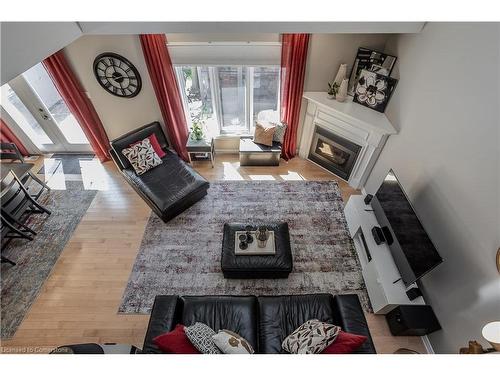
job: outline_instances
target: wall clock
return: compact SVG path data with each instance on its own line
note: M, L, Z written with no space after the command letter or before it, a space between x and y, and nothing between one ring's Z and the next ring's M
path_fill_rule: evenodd
M140 92L142 85L141 77L137 69L129 60L118 54L110 52L99 54L95 59L93 65L94 73L99 84L108 92L116 96L130 98L135 97Z

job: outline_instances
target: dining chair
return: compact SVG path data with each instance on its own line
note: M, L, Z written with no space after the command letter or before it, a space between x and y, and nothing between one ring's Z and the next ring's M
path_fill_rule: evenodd
M1 204L0 209L1 227L2 249L5 249L12 239L16 238L25 239L31 241L37 233L26 224L27 221L32 214L44 214L51 215L51 211L49 210L34 199L24 185L11 170L3 180L3 187L0 196L0 200ZM16 264L2 255L2 261Z
M1 142L0 145L0 160L8 160L11 162L18 162L25 163L24 157L23 157L18 148L14 143L5 143ZM31 194L34 199L37 200L45 189L50 190L50 187L41 180L33 173L31 171L20 181L29 189L30 182L33 180L43 187L35 194Z

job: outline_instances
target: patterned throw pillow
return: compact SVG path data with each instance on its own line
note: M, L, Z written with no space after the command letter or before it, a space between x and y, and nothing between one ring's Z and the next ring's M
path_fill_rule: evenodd
M148 137L143 140L135 144L128 148L122 150L123 155L129 160L135 171L139 175L144 173L158 165L162 164L162 160L160 158L156 153L153 148Z
M273 141L282 144L284 140L284 139L287 126L285 123L278 122L280 123L273 123L274 126L275 124L275 131L273 137Z
M273 137L276 127L276 126L269 123L261 123L257 122L255 128L254 139L254 143L262 144L268 146L272 146L273 142Z
M215 344L212 336L216 335L215 331L206 325L202 323L196 322L194 325L184 328L186 335L191 342L201 353L206 354L220 354L221 352Z
M225 354L253 354L254 350L248 341L237 334L229 330L220 330L217 334L212 337L216 346Z
M285 338L282 344L282 348L286 351L293 354L315 354L320 353L336 339L341 327L322 322L316 319L312 319L304 323L291 334Z

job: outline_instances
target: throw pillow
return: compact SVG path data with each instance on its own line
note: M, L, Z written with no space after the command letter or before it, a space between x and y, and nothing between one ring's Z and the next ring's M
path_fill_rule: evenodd
M268 146L272 146L273 142L273 138L275 131L276 127L275 126L268 123L265 125L261 123L257 122L255 127L254 140L252 140L256 143L262 144Z
M153 148L150 142L149 138L145 138L145 139L130 147L122 150L123 155L129 160L134 169L139 176L144 173L158 165L162 164L162 161L156 153Z
M153 133L147 137L149 139L152 146L154 150L160 158L163 158L166 154L161 147L155 133ZM139 142L135 142L129 145L129 147L131 147L141 142L142 141L137 141Z
M275 124L275 131L273 137L273 141L282 144L284 140L286 130L287 126L285 123L280 123L282 122L278 123L273 123L274 126Z
M162 352L166 353L179 354L198 354L200 353L189 340L184 330L184 325L178 324L175 329L167 333L161 335L154 338L153 341L159 348Z
M217 346L216 346L212 337L216 334L214 330L202 323L196 322L194 325L184 328L186 334L191 343L202 353L207 354L219 354L221 353Z
M293 333L286 337L282 344L282 348L286 351L293 354L315 354L320 353L335 340L340 330L340 327L330 324L322 322L316 319L313 319L306 322L296 329Z
M367 340L367 336L357 335L353 334L342 331L340 331L337 337L334 342L325 348L321 353L324 354L349 354L353 352L357 349Z
M216 346L225 354L253 354L254 350L248 341L240 336L236 333L229 330L219 330L217 334L212 337Z

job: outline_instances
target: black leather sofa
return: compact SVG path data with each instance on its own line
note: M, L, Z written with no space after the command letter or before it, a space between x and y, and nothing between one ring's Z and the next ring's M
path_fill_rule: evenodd
M357 295L336 295L335 297L330 294L311 294L307 295L263 296L193 296L161 295L156 297L153 307L143 347L143 353L162 353L153 342L154 338L175 328L175 324L191 325L198 321L206 324L216 331L220 329L228 329L237 333L249 341L257 353L267 353L272 354L283 353L281 346L282 340L307 320L316 318L322 321L338 325L346 332L367 336L368 340L354 353L363 354L376 353L366 320Z
M126 180L160 218L165 222L173 218L204 197L209 187L209 182L200 175L172 151L168 150L169 146L160 124L156 121L130 132L110 142L111 146L110 153L112 158ZM167 153L162 159L162 164L141 175L137 175L128 160L121 151L134 143L142 140L154 133L161 147Z

